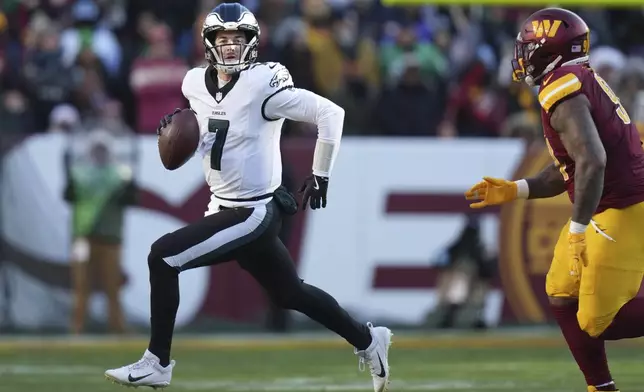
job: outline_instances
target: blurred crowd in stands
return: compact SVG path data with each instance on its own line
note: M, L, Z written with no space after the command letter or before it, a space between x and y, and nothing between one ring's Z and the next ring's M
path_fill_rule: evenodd
M19 136L45 132L64 132L90 141L89 155L71 142L65 157L67 180L64 197L74 208L72 252L74 297L71 325L73 333L83 333L87 322L86 307L95 280L86 265L100 269L101 283L108 296L110 331L122 333L127 329L117 298L121 275L118 268L125 208L136 200L132 173L136 165L136 147L125 149L117 165L107 164L105 149L113 135L130 137L136 133L154 133L162 116L188 104L179 87L188 68L205 64L201 33L202 20L221 0L2 0L0 8L0 136ZM319 93L346 109L345 135L465 137L520 137L530 141L529 147L542 148L541 124L535 90L511 81L511 58L519 25L535 8L435 6L386 7L377 0L239 0L257 15L261 28L259 61L279 61L289 68L297 86ZM575 9L591 27L591 65L607 80L635 121L644 123L644 8L610 9ZM482 250L477 220L469 219L458 238L445 251L435 323L441 327L453 327L470 298L474 305L473 327L483 328L482 306L497 261ZM284 136L315 135L314 126L286 121ZM285 330L288 315L273 307L267 320L271 330ZM285 167L285 185L292 187L289 170Z
M370 135L464 137L523 137L537 142L541 140L538 107L533 90L511 82L510 58L519 22L536 9L469 6L465 7L385 7L377 0L241 0L259 19L262 33L259 61L279 61L289 68L297 85L332 99L347 110L345 134ZM28 133L63 130L99 124L102 129L153 133L162 115L187 104L179 88L186 70L205 63L200 31L204 16L221 1L213 0L4 0L0 14L0 122L3 133ZM592 63L618 94L633 118L642 117L640 91L644 86L644 39L640 31L644 18L642 9L575 9L591 27ZM308 125L287 123L285 135L304 134Z

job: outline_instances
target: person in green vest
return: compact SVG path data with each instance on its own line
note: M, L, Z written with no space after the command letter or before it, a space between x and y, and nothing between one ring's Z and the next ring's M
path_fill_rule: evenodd
M82 334L85 328L88 300L97 282L107 297L108 307L108 325L110 333L124 333L126 329L119 298L119 293L123 278L120 262L124 216L127 206L136 203L136 195L131 166L115 162L111 153L109 141L104 138L90 138L89 147L89 160L80 160L73 164L68 161L67 170L68 180L64 197L70 204L72 209L72 219L73 241L71 256L73 291L74 296L71 327L72 334Z

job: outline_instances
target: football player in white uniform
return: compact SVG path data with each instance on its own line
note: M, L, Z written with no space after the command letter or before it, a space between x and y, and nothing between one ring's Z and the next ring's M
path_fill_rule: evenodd
M281 184L280 133L285 118L317 124L319 133L313 158L312 173L301 188L303 208L308 203L313 210L325 206L328 181L339 148L345 112L335 104L309 91L295 88L288 70L279 63L255 63L260 35L259 25L251 11L237 3L219 4L206 18L202 32L209 67L192 69L185 76L182 89L198 119L201 135L198 151L212 195L206 215L203 219L162 237L152 245L148 258L151 289L151 338L148 348L138 362L104 372L107 378L124 385L160 388L170 384L175 361L170 359L174 322L179 303L178 275L181 271L235 260L261 284L275 303L284 308L300 311L346 339L359 357L361 369L366 362L370 367L375 392L387 390L389 376L388 353L392 333L388 328L358 323L327 293L302 281L287 250L278 237L282 214L294 214L297 210L295 199ZM161 120L160 130L172 120L171 114Z

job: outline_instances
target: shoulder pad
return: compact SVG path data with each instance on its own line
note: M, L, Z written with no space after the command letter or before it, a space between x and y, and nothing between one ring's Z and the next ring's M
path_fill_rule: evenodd
M257 82L263 84L262 89L263 88L269 91L275 91L295 86L288 69L282 64L275 62L268 62L266 63L255 63L248 69L258 73Z
M184 96L188 99L190 99L191 92L195 89L196 85L201 81L201 83L205 83L204 75L206 71L206 68L196 67L189 70L184 77L183 80L181 89Z
M539 102L542 108L548 113L557 103L572 97L578 94L581 90L582 84L580 79L575 72L559 72L563 70L561 68L543 78L538 96Z
M276 67L274 72L269 83L269 87L276 89L279 89L287 87L293 87L293 81L289 71L285 66L279 66L281 67Z

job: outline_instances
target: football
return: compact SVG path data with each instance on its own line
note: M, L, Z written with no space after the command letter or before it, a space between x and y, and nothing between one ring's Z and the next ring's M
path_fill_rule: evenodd
M194 113L189 109L184 109L172 116L170 123L165 127L161 129L158 139L158 149L161 160L165 168L169 170L174 170L185 164L193 155L197 149L200 137L199 127L197 119Z

